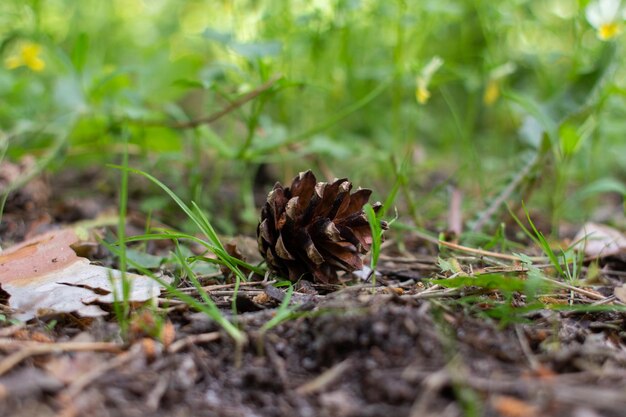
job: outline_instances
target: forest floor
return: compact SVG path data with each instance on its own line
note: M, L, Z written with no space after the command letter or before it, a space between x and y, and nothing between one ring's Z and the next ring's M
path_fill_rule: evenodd
M0 416L24 417L71 416L350 416L521 416L625 416L626 410L626 314L618 309L559 310L546 307L517 311L525 305L524 294L513 293L508 306L515 317L494 319L484 314L495 305L475 299L505 303L503 295L495 289L466 287L449 289L430 285L426 279L442 275L438 255L425 243L410 237L400 246L389 240L382 253L376 285L348 275L337 286L297 285L291 299L292 317L267 331L261 328L275 315L286 291L262 281L248 283L239 290L237 322L248 338L241 347L213 321L180 302L160 299L158 307L133 316L128 339L122 341L114 314L99 318L83 318L73 314L51 315L22 323L10 319L9 299L4 296L4 319L0 327ZM1 242L17 242L61 225L93 217L107 207L115 209L116 203L91 199L64 200L61 190L34 190L30 196L27 191L9 198L0 229ZM558 286L551 295L554 304L564 300L588 306L620 306L612 290L626 279L626 263L618 257L599 259L600 285L589 284L580 292ZM203 281L225 315L229 317L233 286L215 277ZM457 257L461 267L487 267L482 256ZM156 315L165 323L158 337L146 330ZM112 258L102 257L97 262L114 266Z

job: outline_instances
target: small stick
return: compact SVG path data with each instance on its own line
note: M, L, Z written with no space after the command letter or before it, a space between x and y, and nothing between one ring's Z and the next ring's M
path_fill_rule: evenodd
M168 124L169 127L179 129L185 129L194 128L204 124L209 124L214 122L245 104L271 88L274 84L283 77L279 74L274 76L269 80L248 93L231 102L221 110L208 116L193 120Z
M206 333L188 336L182 339L178 340L170 345L168 351L172 353L175 353L186 347L196 344L203 343L207 343L218 340L221 337L220 332L209 332L211 333Z
M437 245L445 246L452 249L468 253L472 253L477 255L509 260L516 262L520 261L520 257L484 250L476 249L440 240L418 231L413 231L414 234L421 239ZM544 262L550 260L545 257L529 257L530 260L536 262L540 261Z
M222 289L233 288L237 285L234 283L232 284L222 284L206 286L203 286L202 289L209 292L213 292L215 290ZM268 282L259 281L249 282L242 282L238 285L241 287L246 286L262 286L271 285L277 281L273 280ZM178 289L179 291L186 292L195 292L198 290L194 287L186 287Z
M424 378L421 384L421 394L413 403L411 407L409 417L418 417L428 415L428 408L436 398L436 394L449 383L450 378L449 371L445 368L430 374Z
M321 391L326 387L337 380L342 375L350 368L350 359L347 359L333 366L310 381L300 386L295 390L298 394L303 395L313 394Z
M591 299L596 300L604 300L606 297L600 294L580 288L571 285L566 283L551 279L546 277L542 277L543 280L549 282L554 285L561 287L585 296Z
M145 403L148 408L154 412L158 410L161 400L167 389L169 381L170 376L166 374L162 374L159 378L156 384L153 388L148 395Z
M121 346L115 343L103 342L72 342L50 343L42 343L29 341L25 342L12 339L0 339L0 347L24 347L24 348L4 358L0 363L0 375L2 375L27 358L34 356L50 353L54 353L72 351L95 351L118 352L121 350Z
M525 357L526 357L531 368L534 372L540 368L540 364L536 357L534 356L531 348L521 326L516 324L515 331L517 336L523 353Z
M493 216L500 207L510 196L529 173L534 166L538 163L539 157L537 156L529 161L493 201L487 209L483 212L479 218L474 224L472 228L472 232L476 232L481 230L489 219L493 217Z
M20 324L16 324L0 329L0 338L8 337L12 336L17 332L22 329L26 326L24 323L18 323Z
M592 306L609 304L610 303L616 301L617 301L615 295L611 295L613 296L606 297L604 300L600 300L591 304Z
M452 243L439 240L435 240L437 244L456 250L468 253L473 253L482 256L486 256L496 258L504 259L516 262L520 262L520 258L518 256L510 255L489 251L477 249L472 248ZM544 257L528 257L532 261L545 261L548 259Z
M409 257L393 256L382 254L378 257L380 261L392 261L398 263L413 263L432 264L436 264L437 260L435 256Z
M69 385L67 389L63 391L60 395L61 398L68 400L75 398L80 392L99 377L109 371L115 368L123 365L140 356L142 352L142 347L140 343L133 345L130 350L120 354L111 360L94 367L91 371L81 375Z

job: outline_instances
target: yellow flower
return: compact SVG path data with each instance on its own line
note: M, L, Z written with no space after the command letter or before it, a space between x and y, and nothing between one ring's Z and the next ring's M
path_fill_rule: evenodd
M430 98L431 94L425 85L419 85L419 84L423 84L418 82L418 87L416 89L416 100L421 104L425 104L428 100Z
M507 62L489 71L489 76L483 95L483 103L487 106L491 106L499 99L501 92L502 80L516 71L516 66L511 62Z
M622 30L622 21L625 14L621 4L621 0L599 0L589 3L585 10L585 14L588 22L596 29L598 38L604 41L610 40L620 34Z
M429 99L431 95L428 89L431 79L434 74L443 64L443 61L440 57L436 56L429 61L419 74L416 79L416 89L415 93L416 99L419 104L425 104Z
M36 72L42 71L45 67L45 61L39 57L42 49L40 45L30 42L25 42L21 44L16 53L10 56L5 59L5 67L9 69L14 69L21 66L25 66Z
M618 23L614 22L610 22L602 25L598 30L598 37L602 40L608 40L616 36L621 32L621 28Z
M500 95L500 88L498 80L490 79L485 89L483 96L483 101L485 105L489 106L495 103L498 99Z

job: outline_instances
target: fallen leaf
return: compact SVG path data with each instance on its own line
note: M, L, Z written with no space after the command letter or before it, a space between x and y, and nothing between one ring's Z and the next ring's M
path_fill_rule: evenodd
M102 316L108 314L94 303L111 303L115 301L113 290L115 288L117 294L121 294L122 275L120 271L90 264L88 259L79 257L70 246L81 240L72 229L62 229L41 235L10 248L0 253L0 288L9 294L9 306L16 311L13 317L25 321L37 316L48 314L76 312L79 316L90 317ZM143 302L159 294L161 289L158 283L146 276L127 273L126 275L132 284L129 302Z
M62 355L53 357L42 366L51 375L63 383L68 384L82 377L92 371L95 364L100 362L105 359L99 354L95 352L74 352L71 354Z
M623 233L616 229L605 225L590 222L585 224L582 228L576 235L574 239L576 243L575 248L579 250L583 250L586 256L599 257L603 257L617 255L622 253L626 253L626 237Z
M174 342L176 335L176 331L174 326L172 322L168 319L165 323L161 332L160 338L163 345L166 349Z
M626 303L626 284L623 285L618 287L617 286L614 290L614 294L617 299L621 301Z
M537 407L514 397L508 396L497 396L492 399L492 405L497 412L504 417L529 417L538 416L539 414Z

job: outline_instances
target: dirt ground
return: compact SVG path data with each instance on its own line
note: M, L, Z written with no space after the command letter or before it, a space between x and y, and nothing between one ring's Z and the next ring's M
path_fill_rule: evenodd
M244 288L239 295L237 323L248 335L248 342L240 347L208 317L176 302L160 302L159 309L166 331L154 338L140 325L131 329L131 340L121 341L118 327L112 317L86 320L72 315L56 316L25 323L12 323L6 316L0 327L0 417L69 416L258 416L347 417L378 416L503 416L507 417L558 416L626 416L626 326L624 313L608 312L586 313L534 310L509 326L472 312L453 301L466 294L427 290L422 280L437 273L436 256L416 252L400 258L391 246L383 255L376 289L357 278L335 288L308 286L297 287L291 302L297 316L263 333L260 328L275 314L284 291L257 281ZM100 206L93 201L52 206L44 213L24 193L9 203L0 228L2 242L17 241L38 231L94 215ZM227 315L232 293L225 287L214 295ZM604 260L616 274L611 279L623 281L626 269L620 261ZM76 349L78 342L93 348ZM148 316L135 319L150 321Z

